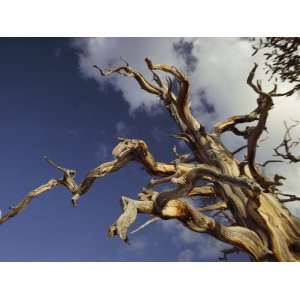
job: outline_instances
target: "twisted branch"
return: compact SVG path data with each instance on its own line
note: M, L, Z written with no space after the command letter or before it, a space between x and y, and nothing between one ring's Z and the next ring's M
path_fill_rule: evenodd
M66 187L72 195L72 205L76 205L80 197L86 193L97 179L118 170L131 161L139 162L149 174L155 176L138 196L138 201L124 196L121 198L122 212L118 219L109 227L108 236L118 235L122 241L128 242L129 227L133 224L139 214L148 214L153 218L132 232L138 231L157 219L176 219L189 229L200 233L204 232L246 251L256 260L261 260L272 254L279 259L296 260L298 255L291 252L289 247L298 243L300 236L297 231L300 227L295 218L285 211L273 188L274 186L279 185L284 177L276 174L272 182L261 174L255 161L258 144L262 134L266 129L268 114L273 105L272 97L287 95L291 93L276 94L277 86L268 93L264 92L259 81L253 82L257 66L255 64L248 77L247 83L258 94L257 107L249 114L232 117L216 125L213 132L208 134L202 124L193 117L190 107L189 94L189 83L185 75L175 67L163 64L154 64L146 57L146 63L153 76L153 82L146 80L143 74L131 68L126 61L124 66L111 69L104 69L94 66L103 77L118 74L134 78L143 90L159 97L177 124L180 130L176 137L185 141L195 155L181 155L174 149L176 160L166 163L156 161L143 140L131 139L121 139L112 152L114 159L104 163L91 170L79 184L75 181L76 171L65 168L46 158L48 163L64 174L63 178L52 179L30 192L14 207L0 219L0 225L25 209L35 197L59 185ZM228 130L247 139L247 144L233 152L228 151L221 143L219 136ZM194 207L185 199L193 196L208 197L206 206ZM232 156L246 147L247 151L246 161L238 162ZM172 189L161 192L154 190L155 185L169 183L176 186ZM288 151L297 145L290 138L290 128L288 128L285 137ZM216 220L215 216L222 213L230 224L226 226ZM256 122L254 126L248 126L244 131L237 128L238 124ZM159 70L173 77L164 80L155 72ZM280 194L290 199L299 200L296 195ZM179 92L174 91L174 80L179 84ZM217 211L212 217L204 213ZM225 211L229 209L233 217ZM215 198L221 198L218 203ZM263 166L272 161L268 160ZM287 198L280 201L287 202Z

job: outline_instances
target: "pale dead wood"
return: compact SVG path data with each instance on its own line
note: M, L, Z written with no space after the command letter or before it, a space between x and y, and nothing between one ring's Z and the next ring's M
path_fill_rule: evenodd
M0 224L2 224L11 218L15 216L24 210L30 204L33 199L41 194L54 188L58 185L60 184L60 180L56 179L50 179L48 182L36 188L30 192L16 205L10 208L11 209L0 218Z
M75 182L75 170L67 169L48 159L48 163L64 174L62 179L53 179L35 189L22 199L18 205L12 209L0 219L0 224L24 210L33 198L59 185L63 186L70 191L72 204L76 205L81 196L88 192L97 179L117 171L132 161L138 162L149 175L154 176L138 195L137 200L123 196L121 199L122 213L107 231L109 236L118 236L121 240L128 242L129 227L134 223L139 214L151 215L151 219L133 231L138 232L156 220L176 219L191 231L208 234L249 254L252 260L300 261L300 221L281 203L300 199L296 195L284 194L278 191L278 186L282 185L283 175L275 174L273 180L264 176L256 160L256 151L265 131L269 112L274 104L272 97L287 96L292 92L277 93L277 85L269 92L264 92L260 80L254 82L255 73L258 66L254 65L248 76L247 83L258 95L256 108L249 114L231 117L215 125L214 130L208 133L203 125L193 116L189 96L190 84L185 74L174 66L163 64L154 64L146 57L145 62L153 77L152 81L147 80L144 75L134 69L123 59L124 65L116 68L106 69L95 66L101 76L121 75L133 78L144 91L158 97L177 125L179 132L174 136L184 141L190 149L190 153L180 154L173 148L176 159L170 162L160 162L155 159L143 140L122 138L112 151L113 159L98 166L90 171L80 183ZM247 144L234 151L229 151L221 141L220 136L227 131L244 138ZM290 140L290 128L288 128L285 137L288 151L297 144ZM239 161L233 156L243 149L248 150L244 161ZM154 189L160 184L172 185L171 189L160 192ZM195 196L202 206L194 207L187 199ZM175 92L173 83L175 79L180 89ZM281 154L278 147L277 154L283 158L292 153ZM217 218L221 215L227 220L226 224ZM237 128L241 123L246 125L244 130ZM279 160L267 160L262 166ZM159 76L156 71L166 75L166 77Z

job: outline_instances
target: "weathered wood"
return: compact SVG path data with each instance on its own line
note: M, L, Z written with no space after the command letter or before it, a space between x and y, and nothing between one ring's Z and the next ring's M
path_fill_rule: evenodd
M133 139L121 139L112 152L114 160L102 164L90 171L80 183L76 183L74 170L66 169L49 160L47 161L65 175L60 179L53 179L29 193L17 206L13 208L0 219L1 224L25 209L33 198L58 185L66 187L72 195L72 204L76 205L81 197L86 193L98 178L117 171L131 161L139 162L148 173L154 176L138 196L138 200L122 197L123 213L109 229L108 236L116 235L127 243L129 228L140 214L149 214L153 219L177 219L191 231L206 233L247 253L255 260L300 261L300 221L284 205L280 195L296 200L300 199L295 195L282 194L278 189L284 176L276 174L273 179L265 177L260 167L256 160L256 150L260 138L265 129L269 111L273 105L273 97L277 96L275 87L270 93L264 92L260 83L253 83L257 66L252 69L247 80L250 87L258 94L257 107L247 115L235 116L217 124L212 132L207 132L204 126L192 114L189 98L189 82L185 75L175 67L163 64L154 64L147 58L146 63L153 76L154 83L149 81L139 72L130 67L127 63L123 66L112 69L105 69L95 66L102 76L117 74L134 78L142 89L159 97L180 130L175 136L185 141L191 153L180 155L174 150L176 160L169 162L158 162L153 156L144 141ZM246 139L246 145L234 152L229 151L219 138L227 130ZM172 76L179 83L179 91L175 93L170 79L164 80L154 72L158 70ZM164 183L173 183L174 188L161 192L156 191L154 187ZM247 157L241 162L233 156L243 148L247 148ZM204 205L194 207L185 199L196 196ZM216 218L219 212L224 214L229 221L225 223ZM243 131L238 129L235 125L252 123ZM133 232L139 231L152 221L149 221ZM211 216L204 213L217 212ZM290 141L286 134L286 140Z

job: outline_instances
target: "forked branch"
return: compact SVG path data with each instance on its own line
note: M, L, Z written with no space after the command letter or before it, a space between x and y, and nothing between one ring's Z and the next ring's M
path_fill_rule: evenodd
M286 129L283 140L276 148L274 148L275 153L273 156L281 157L286 160L290 160L290 163L295 163L300 162L300 155L298 156L297 156L292 153L292 149L293 149L299 145L300 141L300 139L296 140L293 139L291 135L291 131L300 124L300 121L294 121L294 124L288 126L286 122L284 122L285 128Z
M206 136L206 132L204 126L196 120L192 114L190 107L191 105L188 97L189 95L189 83L185 75L179 70L176 67L164 64L153 64L150 59L146 58L145 61L149 69L152 73L156 85L145 79L145 77L140 73L132 68L127 64L123 66L111 69L103 69L97 66L93 66L100 72L101 76L108 76L115 73L121 74L121 75L133 77L139 84L142 89L152 94L159 96L168 111L180 129L180 133L187 137L186 141L193 151L197 148L197 155L201 160L205 160L205 156L199 149L204 146L206 140L200 137ZM168 74L174 77L174 79L179 83L179 91L176 95L173 90L173 80L168 78L167 78L166 82L160 78L161 77L154 72L158 70Z

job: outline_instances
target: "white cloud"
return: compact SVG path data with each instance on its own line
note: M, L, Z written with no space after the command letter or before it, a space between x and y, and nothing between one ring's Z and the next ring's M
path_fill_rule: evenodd
M132 252L140 252L146 248L147 244L146 239L142 237L140 237L138 238L130 239L130 243L126 249L127 251Z
M107 145L102 143L102 144L99 145L97 150L96 152L96 156L97 160L103 161L104 160L108 158L109 154L109 150Z
M162 142L167 136L163 129L162 128L154 127L150 130L150 133L157 142Z
M174 244L181 244L189 246L189 250L193 252L193 259L204 260L202 261L209 260L213 260L217 258L222 256L222 250L228 248L228 244L226 244L206 234L193 232L184 227L182 224L175 220L170 220L161 222L162 229L167 233L172 234L172 240Z
M131 112L142 106L147 110L150 111L154 104L158 103L157 97L147 94L139 89L136 82L130 78L119 76L113 76L108 79L101 77L97 71L92 66L96 64L105 67L109 67L122 64L120 57L125 59L134 67L142 72L147 73L151 77L147 70L144 59L149 56L155 62L161 61L172 64L174 63L182 65L173 50L173 42L178 42L178 38L171 39L157 38L87 38L85 39L76 39L74 43L81 52L79 56L79 60L80 68L84 76L95 79L103 87L109 82L113 84L114 88L122 92L126 101L130 104Z
M75 39L74 45L80 50L79 57L80 68L84 76L95 79L103 87L109 82L118 90L122 92L126 101L130 104L130 109L134 110L142 106L149 109L160 102L153 95L149 95L139 88L134 80L117 75L109 78L101 77L98 72L92 66L96 64L105 68L122 64L121 57L127 60L131 66L142 72L150 79L151 75L144 62L145 57L150 57L154 63L163 63L172 64L184 70L190 69L189 75L192 85L192 100L195 107L204 109L203 104L199 102L199 93L204 90L210 103L214 104L219 115L228 115L252 108L255 104L252 99L254 94L245 84L246 78L254 60L250 57L251 49L248 42L232 38L186 38L182 40L190 45L188 58L182 48L173 46L183 44L181 38L87 38L85 39ZM234 107L227 104L233 101L237 104Z
M115 126L116 132L117 137L127 137L130 131L128 127L125 123L126 122L121 121L118 121Z
M186 249L182 251L178 254L178 261L185 262L189 262L194 260L195 256L194 252L193 251L189 249Z

